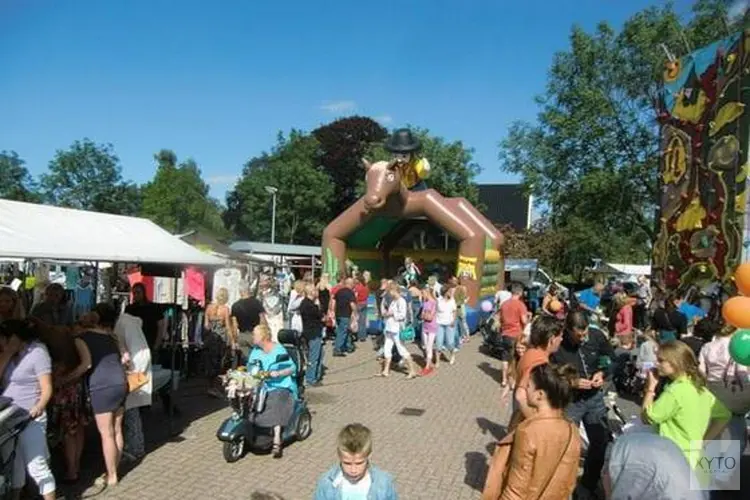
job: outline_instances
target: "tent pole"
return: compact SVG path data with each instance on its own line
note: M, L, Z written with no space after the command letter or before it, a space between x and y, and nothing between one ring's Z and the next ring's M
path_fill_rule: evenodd
M95 270L93 283L94 287L93 291L94 305L98 303L99 299L98 293L99 281L99 272L100 270L99 265L99 261L95 261Z
M168 413L168 425L170 438L173 434L174 430L174 400L173 396L174 382L174 378L175 372L174 368L176 357L176 350L177 316L175 313L171 326L170 337L171 345L170 347L171 353L169 390L170 398ZM177 288L178 279L174 278L173 294L175 304L177 301Z

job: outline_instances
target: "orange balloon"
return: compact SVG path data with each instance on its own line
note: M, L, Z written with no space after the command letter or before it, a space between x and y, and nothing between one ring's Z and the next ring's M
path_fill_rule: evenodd
M745 263L740 265L737 269L735 273L735 282L737 287L741 294L746 296L750 296L750 263Z
M746 329L750 328L750 297L743 297L737 296L729 299L725 302L722 308L722 313L723 317L727 323L741 329Z
M555 313L559 312L562 308L562 303L555 299L551 301L550 302L548 306L548 307L551 312Z

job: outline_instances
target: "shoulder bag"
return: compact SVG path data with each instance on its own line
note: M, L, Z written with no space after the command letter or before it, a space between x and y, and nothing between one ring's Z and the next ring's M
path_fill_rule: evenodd
M745 415L750 409L750 388L745 387L746 383L738 376L736 363L731 359L724 371L724 375L721 381L712 382L708 382L707 387L717 399L721 402L735 415ZM729 378L729 369L734 365L734 376Z

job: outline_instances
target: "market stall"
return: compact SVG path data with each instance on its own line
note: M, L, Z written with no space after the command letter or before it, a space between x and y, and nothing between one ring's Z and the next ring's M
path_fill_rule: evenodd
M23 259L31 261L61 261L93 263L97 268L100 262L139 264L143 266L170 268L184 268L188 266L211 267L221 267L225 260L198 250L146 219L4 200L0 200L0 259ZM174 351L179 343L180 328L176 322L172 322L166 340L173 348L172 360L166 384L172 389L176 377ZM165 376L156 369L154 373L154 379Z

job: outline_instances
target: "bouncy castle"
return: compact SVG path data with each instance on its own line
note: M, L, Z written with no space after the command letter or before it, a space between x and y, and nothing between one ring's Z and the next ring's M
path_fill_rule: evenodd
M433 189L428 189L424 181L430 169L427 159L418 157L419 143L406 128L396 131L385 146L395 157L389 162L363 163L366 181L364 195L329 224L323 232L322 245L323 271L334 277L345 268L347 260L364 269L370 270L373 276L390 277L395 275L396 266L408 258L428 269L433 262L449 262L456 267L454 275L467 287L470 307L476 308L480 299L493 296L504 281L503 238L499 231L472 205L464 198L446 198ZM403 246L404 236L412 230L432 225L451 237L452 241L431 249L423 245Z

